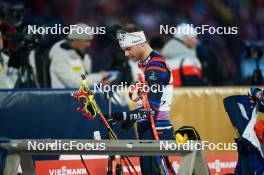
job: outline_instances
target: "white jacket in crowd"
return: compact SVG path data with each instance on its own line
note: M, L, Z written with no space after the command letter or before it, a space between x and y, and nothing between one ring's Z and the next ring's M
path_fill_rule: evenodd
M10 67L8 67L9 56L5 54L2 52L0 52L0 89L9 89L14 88L15 83L17 79L17 69Z
M182 69L183 73L188 76L189 75L196 75L200 78L202 78L202 67L201 63L197 57L195 48L189 48L184 44L180 41L174 38L170 40L164 46L162 50L162 52L165 58L167 58L167 62L170 67L172 70L174 81L173 85L176 87L182 85L182 83L180 75L180 69Z
M67 40L61 40L54 44L49 53L49 56L51 60L50 70L51 82L51 87L54 88L77 88L80 86L81 82L81 74L86 74L88 82L91 87L95 83L97 83L101 81L103 77L99 73L95 73L91 74L92 65L90 56L87 54L85 54L83 60L81 57L77 52L75 49L66 49L62 47L62 44L67 42Z

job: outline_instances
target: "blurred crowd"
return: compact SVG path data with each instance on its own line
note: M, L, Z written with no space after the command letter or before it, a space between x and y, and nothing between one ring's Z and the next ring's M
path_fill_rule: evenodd
M208 33L196 36L197 42L191 52L187 46L186 52L196 59L195 63L202 73L198 75L202 80L203 83L193 84L194 86L199 85L209 85L213 86L232 85L246 85L251 83L249 80L252 75L254 69L256 69L255 60L250 58L264 57L260 52L257 57L247 53L253 50L245 46L245 41L259 41L264 40L264 1L260 0L161 0L130 0L126 1L116 0L93 0L89 1L81 0L32 0L22 1L17 0L15 1L2 1L11 4L15 4L24 3L23 14L23 18L13 11L7 10L4 12L7 7L2 6L0 16L0 27L2 36L11 31L22 31L21 26L29 24L40 26L52 26L55 24L61 24L66 26L71 24L84 23L90 26L106 26L107 35L96 35L89 39L90 43L79 56L83 60L84 54L88 54L90 62L89 74L96 73L102 77L96 79L101 81L110 80L126 81L128 84L132 82L135 71L135 65L125 58L115 39L115 32L119 26L128 22L132 22L137 24L144 30L146 35L150 41L151 46L162 53L167 45L173 38L182 41L180 37L170 35L160 34L160 25L176 26L183 23L193 24L195 26L208 25L216 27L234 26L238 26L238 34L234 35L212 35ZM46 35L27 53L22 54L22 57L33 55L33 58L29 59L30 64L35 64L32 70L26 71L29 75L34 74L37 79L36 87L52 87L51 78L51 50L56 43L68 38L70 36L58 35ZM16 63L20 58L12 59L9 62L7 57L16 57L19 52L5 52L2 48L1 65L0 72L10 67L20 68ZM8 69L5 74L15 75L11 79L17 79L18 70ZM259 64L260 69L264 66L264 62L260 59ZM64 87L76 87L74 86L53 86L57 88ZM20 87L22 79L19 84L16 80L16 87ZM8 67L4 66L4 62L8 62ZM24 86L30 86L35 83L30 83ZM7 47L4 40L3 48ZM186 85L183 83L178 86ZM13 85L9 83L8 87ZM23 20L22 24L18 23Z

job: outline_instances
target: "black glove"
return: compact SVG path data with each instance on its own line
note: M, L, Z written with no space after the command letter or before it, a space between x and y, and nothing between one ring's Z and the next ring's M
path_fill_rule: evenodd
M127 133L132 126L134 125L135 121L123 121L120 127L122 130L121 130L124 134L128 134Z
M153 115L155 115L155 112L153 110L149 111L145 111L144 109L134 109L136 110L125 112L115 112L111 114L111 117L108 113L104 114L104 116L109 123L112 124L113 124L119 121L124 121L133 122L139 120L145 119L149 117L150 113Z
M119 121L123 121L124 119L123 112L115 112L110 114L112 115L110 117L109 113L104 114L105 119L107 120L110 125L112 125Z

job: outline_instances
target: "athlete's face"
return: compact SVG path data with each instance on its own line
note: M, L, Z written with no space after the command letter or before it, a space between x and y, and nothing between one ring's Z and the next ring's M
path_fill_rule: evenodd
M142 48L140 44L137 45L129 47L122 48L125 53L125 56L133 60L134 61L139 61L141 59L142 53Z

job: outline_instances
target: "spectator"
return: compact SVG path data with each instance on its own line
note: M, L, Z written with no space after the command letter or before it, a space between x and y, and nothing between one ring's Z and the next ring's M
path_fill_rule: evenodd
M109 70L110 76L112 72L118 72L118 73L115 80L109 83L114 84L128 83L126 84L129 85L130 85L133 80L132 74L131 67L129 64L129 60L125 55L121 48L120 48L118 40L116 35L118 30L122 29L120 28L122 27L118 25L114 25L112 26L107 28L106 33L106 35L103 35L100 43L101 45L104 43L107 45L105 46L111 50L111 52L107 58L105 58L110 60L110 63L107 70Z
M242 52L241 57L242 58L240 63L242 79L240 80L244 82L244 84L251 85L263 85L264 65L264 56L263 52L264 42L256 42L252 41L252 42L247 41L246 43L245 41L245 50Z
M161 54L162 54L162 49L164 45L164 42L162 38L158 36L151 38L150 41L150 46L155 50Z
M88 54L85 53L86 49L91 46L91 40L93 39L93 35L88 33L84 33L78 34L75 29L68 35L67 40L62 40L54 44L49 53L51 61L50 69L51 83L51 88L76 88L80 86L80 78L81 74L86 74L88 81L89 85L100 82L104 78L108 76L107 72L103 71L96 73L91 74L91 59ZM86 28L90 27L83 23L79 23L75 25L78 28L83 28L84 32Z
M162 52L164 56L168 59L167 62L171 66L173 78L173 87L184 86L201 86L206 84L202 79L202 67L200 62L196 55L196 51L195 49L198 42L197 36L192 26L188 24L182 23L177 26L177 31L171 40L168 41L163 48Z
M0 52L0 89L7 88L13 88L16 80L17 78L17 70L12 68L8 68L8 62L9 58L8 55L7 55L1 51Z
M218 51L209 45L208 41L203 41L202 43L201 41L197 47L197 56L199 59L202 65L203 78L211 84L209 85L216 86L220 86L224 85L231 84L227 77L227 72L224 66L222 57L220 55Z
M9 44L7 40L7 34L11 32L15 32L17 30L11 25L6 23L3 18L3 13L2 15L0 11L0 88L13 88L15 84L17 77L17 69L13 68L14 67L9 67L9 55L6 53L4 52L8 52L8 48Z

